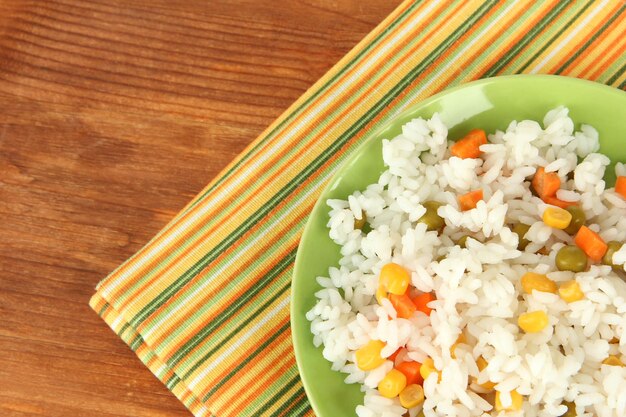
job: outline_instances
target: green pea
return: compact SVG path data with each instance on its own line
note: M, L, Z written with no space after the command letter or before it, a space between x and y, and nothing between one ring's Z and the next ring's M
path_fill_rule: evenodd
M575 235L577 233L581 226L585 224L586 220L586 216L583 210L577 205L569 205L566 209L572 216L570 223L564 230L566 232L571 235Z
M426 213L421 217L418 220L419 223L425 223L427 226L427 230L432 231L437 231L441 229L445 226L445 222L443 218L437 214L438 208L444 204L434 201L427 201L422 204L426 209Z
M602 263L613 267L617 266L613 263L612 259L614 253L620 250L623 244L621 242L615 241L611 241L607 243L608 248L607 251L602 259Z
M556 265L559 270L564 271L581 272L586 270L587 266L587 256L578 246L568 245L560 249L557 254L555 260Z
M468 235L463 235L458 239L457 244L462 248L466 248L466 244L467 240L469 237Z
M576 417L577 415L574 403L566 401L563 401L562 404L567 406L567 410L563 415L562 413L561 417Z
M512 231L517 234L519 239L518 242L518 249L522 251L525 250L526 246L530 243L530 241L524 238L525 234L527 233L530 228L530 226L526 224L520 223L518 223L513 226Z

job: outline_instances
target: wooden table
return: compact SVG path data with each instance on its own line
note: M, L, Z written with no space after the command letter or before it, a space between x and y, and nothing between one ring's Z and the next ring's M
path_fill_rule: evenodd
M0 416L188 416L188 412L87 305L96 283L146 242L278 115L399 4L399 0L156 0L152 1L66 0L40 1L0 0Z

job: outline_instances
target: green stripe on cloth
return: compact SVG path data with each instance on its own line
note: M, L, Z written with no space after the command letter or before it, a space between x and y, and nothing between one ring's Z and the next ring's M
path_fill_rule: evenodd
M623 76L626 71L626 63L620 67L610 79L609 77L608 83L614 84L619 78ZM619 86L620 89L624 89L626 81Z

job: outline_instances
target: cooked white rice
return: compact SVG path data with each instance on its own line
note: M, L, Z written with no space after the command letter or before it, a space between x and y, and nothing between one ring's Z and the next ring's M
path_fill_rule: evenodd
M449 156L447 129L436 113L430 120L416 119L404 125L400 136L384 141L382 155L386 168L377 182L343 200L330 200L329 236L342 248L340 264L330 268L327 277L318 277L317 305L307 314L316 346L323 346L323 354L334 370L346 373L346 383L357 383L365 393L364 403L355 409L359 417L399 417L407 413L415 417L422 407L405 410L396 399L383 398L375 387L394 365L390 360L372 371L364 372L355 365L355 351L375 338L386 343L381 356L387 357L404 345L401 358L422 362L430 356L441 373L440 383L434 373L425 380L423 412L427 416L560 416L567 410L562 401L575 402L578 417L626 416L626 367L601 365L607 355L617 355L626 364L626 285L619 273L604 265L594 264L585 272L557 271L554 259L559 249L573 240L566 232L544 225L541 216L547 205L529 189L529 179L540 165L560 176L562 186L557 198L579 202L587 217L587 225L606 241L626 239L626 201L612 189L606 189L603 176L610 159L599 153L598 131L584 124L577 133L565 107L548 111L542 125L534 120L512 121L506 130L490 134L488 144L481 146L482 158L464 159ZM436 292L430 317L418 311L409 319L398 318L388 299L379 306L374 296L382 266L393 261L412 272L412 285L422 292ZM583 300L567 304L556 294L534 291L532 295L523 293L519 279L528 270L544 274L557 283L575 279L586 296ZM484 389L470 381L475 376L478 382L494 381L504 407L510 403L510 391L515 390L524 397L522 412L496 412ZM522 312L541 310L548 314L550 324L539 333L525 333L518 328L517 319ZM441 235L416 221L426 212L422 203L428 199L445 203L437 212L447 223ZM460 211L457 196L481 187L485 198L472 210ZM532 226L524 237L530 241L524 252L517 249L518 237L509 227L518 221ZM353 225L365 212L372 230L366 234ZM449 351L462 331L468 340L456 350L456 360ZM626 244L613 257L613 262L624 267L626 260ZM467 239L466 249L454 244L459 237L469 233L477 239ZM480 373L475 360L482 355L489 363L488 367ZM618 162L616 172L626 176L626 167Z

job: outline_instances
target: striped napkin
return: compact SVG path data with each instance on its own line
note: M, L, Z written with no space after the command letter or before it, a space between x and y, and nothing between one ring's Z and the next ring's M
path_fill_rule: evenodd
M403 109L447 87L475 79L513 73L552 73L590 79L622 89L626 88L626 2L618 0L590 1L405 1L266 130L155 237L147 245L100 283L90 305L135 352L141 360L196 416L290 416L313 415L300 382L291 344L289 321L290 282L299 236L321 188L366 133L399 113Z

